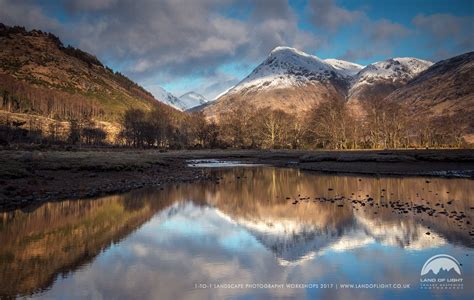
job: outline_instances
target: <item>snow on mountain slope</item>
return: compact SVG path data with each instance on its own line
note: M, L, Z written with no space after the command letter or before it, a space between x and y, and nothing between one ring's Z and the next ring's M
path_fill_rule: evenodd
M195 92L191 91L179 97L180 102L182 106L181 109L186 110L207 103L208 101L205 97Z
M322 81L326 81L332 78L342 77L332 65L314 56L290 47L276 47L270 54L264 62L262 63L249 75L227 93L234 93L247 88L254 90L268 89L302 85L312 80Z
M403 86L417 75L431 66L432 62L414 58L394 58L370 64L364 68L352 78L346 99L347 99L348 107L352 110L353 114L359 118L363 118L366 113L365 105L378 102L386 97L394 91Z
M411 79L416 75L425 70L434 63L416 58L405 57L403 58L394 58L370 64L364 68L354 77L351 88L354 89L361 85L375 83L379 79L395 81L395 80L402 81L407 81Z
M171 106L177 109L182 111L184 106L180 99L164 89L160 87L156 87L153 91L155 98L161 102Z
M331 59L326 59L323 61L329 64L333 67L340 73L348 77L356 75L356 74L364 68L364 66L355 63L349 62L343 60Z

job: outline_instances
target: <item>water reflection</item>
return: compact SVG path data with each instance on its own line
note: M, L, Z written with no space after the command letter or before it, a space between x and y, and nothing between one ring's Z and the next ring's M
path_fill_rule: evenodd
M466 179L376 178L349 176L324 176L299 172L295 170L260 167L209 171L219 178L211 182L170 186L164 190L145 189L118 196L111 196L93 200L50 203L27 210L0 214L0 296L25 295L50 298L195 298L251 296L296 297L366 297L368 293L375 298L405 296L427 297L449 295L468 298L474 290L467 283L462 291L422 291L418 288L419 270L427 258L437 253L449 253L462 262L465 282L472 281L474 268L470 258L473 254L472 213L474 188L471 181ZM194 284L213 283L289 283L386 282L412 283L413 288L404 291L390 290L355 291L296 289L196 289ZM437 213L415 212L403 213L384 204L400 200L411 205L424 205L436 209ZM458 219L438 213L445 210L465 213L466 218ZM373 198L374 205L359 205L351 200ZM319 199L338 199L344 196L346 200L324 201Z

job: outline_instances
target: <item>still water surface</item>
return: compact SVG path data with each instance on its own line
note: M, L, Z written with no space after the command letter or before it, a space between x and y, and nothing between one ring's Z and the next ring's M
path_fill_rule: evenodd
M171 185L164 188L147 188L120 195L108 196L92 200L78 200L47 203L36 207L0 214L0 297L21 296L45 299L141 299L304 298L377 299L382 298L433 299L472 299L474 292L473 234L474 190L473 180L432 178L383 178L306 173L295 170L260 166L207 169L202 172L211 172L219 179L209 182ZM435 254L450 254L461 263L463 289L420 289L420 271L426 260ZM411 285L409 288L343 288L342 284L383 284Z

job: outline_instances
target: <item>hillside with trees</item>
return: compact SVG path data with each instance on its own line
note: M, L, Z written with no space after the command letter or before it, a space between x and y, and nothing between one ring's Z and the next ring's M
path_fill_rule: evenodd
M100 131L104 131L107 137L102 140L109 143L115 142L116 135L120 130L120 125L124 112L133 108L145 111L160 110L172 114L180 114L176 110L156 100L152 94L119 72L115 72L103 64L94 56L71 46L65 46L55 35L37 30L28 31L23 27L11 27L0 24L0 125L3 129L1 136L1 141L27 140L30 135L36 136L40 133L43 140L58 141L57 133L61 131L60 140L66 142L69 138L68 130L75 127L70 124L77 124L85 134ZM88 143L97 139L85 138Z

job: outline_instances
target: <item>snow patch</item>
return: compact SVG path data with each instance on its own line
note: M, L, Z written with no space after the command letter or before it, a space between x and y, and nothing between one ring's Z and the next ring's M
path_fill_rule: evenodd
M343 60L331 59L325 59L324 61L332 66L340 73L346 76L347 77L353 76L355 75L365 67L363 66L355 63L349 62Z
M409 80L416 76L416 75L430 67L434 63L416 58L406 57L403 58L394 58L370 64L361 70L353 79L351 89L354 89L362 85L375 83L379 80L388 80L392 81L403 80Z
M171 106L179 110L183 110L183 105L181 101L175 96L161 87L157 86L153 92L154 95L157 100L163 103Z

